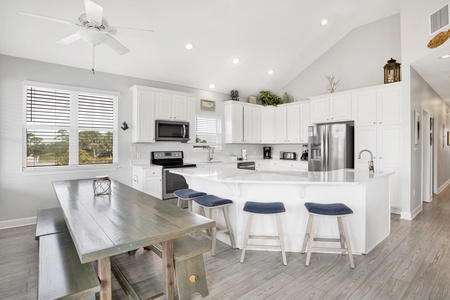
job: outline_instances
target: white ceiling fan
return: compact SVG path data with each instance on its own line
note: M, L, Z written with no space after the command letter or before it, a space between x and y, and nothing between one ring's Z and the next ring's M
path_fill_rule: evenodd
M152 30L120 27L114 27L110 26L107 20L103 16L103 7L98 4L95 0L84 0L86 12L80 15L77 23L69 21L46 16L25 12L18 12L21 14L60 23L75 26L78 28L77 32L64 38L57 42L60 44L69 44L81 39L93 46L93 61L92 70L95 75L94 67L95 55L95 46L102 44L106 44L120 55L127 54L130 50L113 37L117 32L116 29L135 30L145 32L153 32Z

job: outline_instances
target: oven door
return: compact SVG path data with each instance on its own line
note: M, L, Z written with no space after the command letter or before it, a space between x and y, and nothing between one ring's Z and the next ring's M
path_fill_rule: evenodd
M184 189L188 188L188 186L184 177L180 175L171 173L169 169L163 169L163 176L162 180L163 188L162 187L163 194L162 192L163 200L171 199L177 197L172 193L175 191L180 189Z

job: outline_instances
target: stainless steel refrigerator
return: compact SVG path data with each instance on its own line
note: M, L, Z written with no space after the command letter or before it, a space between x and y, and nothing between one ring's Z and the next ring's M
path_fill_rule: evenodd
M308 139L308 150L309 154L308 171L329 171L348 168L354 169L354 128L352 124L344 123L337 123L333 124L326 124L311 126L308 129L309 136Z

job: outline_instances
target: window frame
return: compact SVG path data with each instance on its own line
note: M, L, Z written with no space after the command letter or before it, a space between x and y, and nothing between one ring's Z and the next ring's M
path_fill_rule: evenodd
M218 126L219 131L217 133L216 131L216 136L219 140L221 142L217 143L200 143L194 142L193 147L193 151L196 152L207 152L209 146L218 146L215 148L217 152L221 152L222 148L221 146L223 143L223 118L219 116L212 116L208 114L197 114L195 117L194 121L195 127L195 136L194 140L196 140L197 136L197 118L202 118L215 119Z
M38 174L47 174L67 172L106 171L118 169L118 157L119 153L118 140L118 100L120 93L115 91L103 90L81 87L56 84L25 80L22 84L22 103L23 107L22 112L22 172ZM70 128L60 128L69 130L69 165L61 166L53 166L31 167L27 167L27 129L34 128L46 128L58 129L58 126L36 125L27 125L27 87L32 87L65 91L70 93ZM86 129L78 126L78 95L83 93L109 96L113 98L113 160L111 164L99 164L79 165L78 159L79 151L78 135L80 130ZM72 146L75 142L76 147ZM92 128L94 131L98 128Z

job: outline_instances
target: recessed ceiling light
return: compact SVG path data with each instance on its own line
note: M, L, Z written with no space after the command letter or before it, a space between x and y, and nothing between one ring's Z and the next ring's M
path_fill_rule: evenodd
M329 22L328 21L327 19L323 19L321 22L321 25L325 25Z
M214 85L213 83L209 85L209 88L213 89L214 87L215 89L215 83Z
M240 58L237 57L233 59L232 62L234 64L238 64L240 62Z
M450 54L447 54L440 57L442 59L450 58Z
M189 44L186 44L185 48L188 50L189 50L193 49L194 45L191 43L187 43Z
M272 69L268 70L267 73L268 75L272 75L274 72L274 70Z

